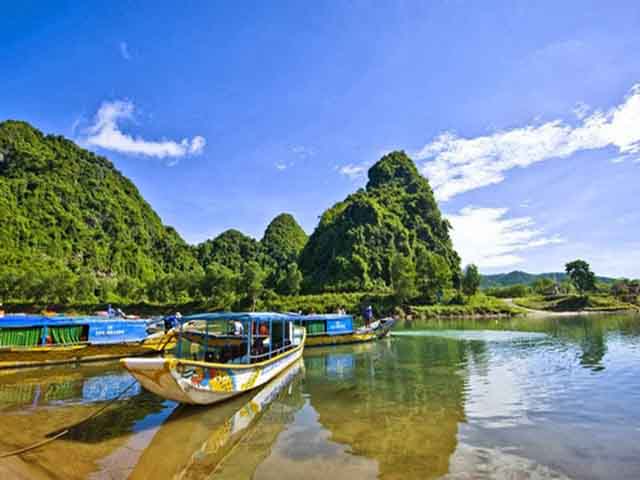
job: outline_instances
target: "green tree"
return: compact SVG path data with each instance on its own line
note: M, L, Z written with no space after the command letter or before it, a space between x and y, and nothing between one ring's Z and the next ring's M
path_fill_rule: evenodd
M404 304L416 295L416 272L415 265L409 257L401 254L396 254L392 260L391 269L391 276L394 293L396 298L399 303Z
M264 289L264 281L266 276L264 271L258 263L254 261L251 261L246 264L241 276L240 285L240 290L246 297L252 310L255 311L256 305L259 298Z
M297 295L300 291L302 280L302 275L296 263L290 263L279 279L278 286L278 293L289 295Z
M475 294L478 290L480 284L481 278L477 267L475 264L471 264L466 267L462 280L462 289L465 295L470 296Z
M417 289L422 299L430 303L434 303L442 297L443 291L451 286L452 277L448 262L442 256L432 252L421 246L422 247L416 249L416 274L417 278L416 283Z
M540 277L535 280L532 285L532 288L534 292L540 295L549 295L553 293L556 286L555 282L549 278L544 277Z
M589 265L586 261L578 259L574 261L570 262L565 265L565 270L570 279L571 282L578 291L580 295L582 295L595 289L595 275L590 269Z
M201 289L202 294L207 298L210 303L214 303L219 309L230 310L237 299L236 291L238 280L238 275L225 266L216 262L213 262L208 265L202 282Z

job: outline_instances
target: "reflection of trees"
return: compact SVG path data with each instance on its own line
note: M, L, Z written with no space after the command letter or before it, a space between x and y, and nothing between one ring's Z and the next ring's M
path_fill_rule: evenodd
M483 319L448 319L406 322L402 326L408 330L436 330L447 329L456 330L460 329L469 330L503 330L537 332L543 333L564 343L576 345L582 350L580 357L580 364L588 369L599 370L604 370L603 359L607 352L607 338L609 334L614 332L630 342L637 342L640 335L640 323L637 316L625 314L603 314L601 315L587 315L567 317L530 318L526 317L520 318L499 320ZM519 349L536 348L536 343L521 342L516 345L509 345ZM471 345L478 342L470 342Z
M448 472L449 458L456 448L458 423L464 420L464 379L460 372L467 362L467 350L462 341L432 337L427 342L417 337L406 337L387 343L379 343L374 351L365 355L354 355L352 376L326 376L326 364L331 362L331 354L327 354L324 369L316 362L308 362L305 385L310 394L310 402L319 415L319 422L331 432L331 440L351 446L352 453L377 460L381 478L435 478Z

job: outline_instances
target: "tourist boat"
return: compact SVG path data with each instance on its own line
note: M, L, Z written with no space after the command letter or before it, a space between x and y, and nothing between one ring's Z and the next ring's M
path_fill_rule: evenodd
M306 336L304 329L293 325L298 316L274 313L208 313L183 317L180 326L176 328L177 344L175 355L155 358L126 358L121 360L124 367L148 390L165 398L183 403L205 405L222 401L265 384L302 356Z
M296 320L296 325L305 327L307 332L307 338L306 345L311 347L368 342L385 337L389 332L395 322L393 318L389 317L377 320L366 326L354 329L354 323L352 315L338 314L323 314L319 315L309 315L299 316Z
M166 336L162 333L148 336L145 320L128 320L117 318L49 316L35 315L6 315L0 319L0 368L11 368L115 359L127 356L142 355L160 351L176 343L170 336Z

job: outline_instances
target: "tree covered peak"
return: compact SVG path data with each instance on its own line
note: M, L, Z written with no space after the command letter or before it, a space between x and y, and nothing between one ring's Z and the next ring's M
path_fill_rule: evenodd
M368 170L368 177L367 190L391 184L409 185L414 182L424 180L418 171L413 161L408 157L404 151L394 151L385 155Z
M292 215L287 213L282 213L274 218L267 227L261 242L265 252L279 264L284 265L291 262L297 262L298 256L308 239L307 235Z

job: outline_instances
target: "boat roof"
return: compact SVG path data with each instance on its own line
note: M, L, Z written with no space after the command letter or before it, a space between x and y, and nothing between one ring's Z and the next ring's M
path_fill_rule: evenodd
M343 314L312 314L310 315L302 315L297 318L297 320L305 322L307 321L330 320L342 320L353 319L353 315Z
M203 320L212 322L217 321L242 320L255 320L259 321L276 320L295 320L300 318L300 316L296 314L287 314L272 312L217 312L213 313L204 313L191 315L182 317L181 321Z
M146 323L146 320L140 320L126 319L115 317L93 316L70 316L58 315L54 316L36 315L9 314L0 318L0 329L5 328L22 328L33 327L54 326L98 324L103 324L107 323L114 324L137 324L141 322Z

